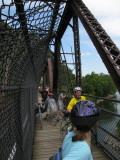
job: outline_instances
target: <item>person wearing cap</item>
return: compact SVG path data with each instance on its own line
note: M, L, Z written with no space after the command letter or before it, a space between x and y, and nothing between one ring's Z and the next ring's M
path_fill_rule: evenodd
M76 103L81 101L86 100L86 97L82 96L81 97L82 89L81 87L75 87L73 91L74 91L74 96L70 101L67 107L67 112L69 112L70 113L73 107Z
M72 122L76 129L72 132L69 132L66 136L63 142L62 149L62 160L93 160L93 159L90 147L91 139L91 130L96 124L99 118L99 110L96 105L95 103L85 100L87 101L82 101L77 103L71 111L70 117Z
M45 120L48 116L49 115L52 113L56 112L58 110L56 102L54 98L53 97L53 93L48 92L50 93L46 94L48 95L47 100L46 98L45 104L47 107L47 113L45 118L44 118Z

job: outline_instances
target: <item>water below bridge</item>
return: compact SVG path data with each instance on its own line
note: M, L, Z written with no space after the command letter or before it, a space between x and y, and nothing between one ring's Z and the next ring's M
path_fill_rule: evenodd
M115 113L120 114L120 103L116 102L113 102L109 101L111 102L105 101L104 101L100 103L99 106L100 107ZM117 91L116 93L116 97L112 98L114 100L119 100L120 102L120 95Z
M101 102L98 104L100 108L106 109L107 110L111 112L111 114L110 114L106 112L102 112L102 118L100 122L101 127L107 130L107 131L115 136L117 135L116 132L118 128L117 125L120 120L120 116L115 116L114 113L118 115L120 115L120 103L116 102L108 101L104 100L106 101ZM115 152L117 156L116 155L117 160L120 160L120 149L119 145L120 146L116 140L106 132L100 129L98 129L98 139L97 139L100 144L106 149L107 149L109 153L111 153ZM116 100L120 101L120 95L117 91L116 95L117 96L111 99ZM113 111L113 115L112 113Z

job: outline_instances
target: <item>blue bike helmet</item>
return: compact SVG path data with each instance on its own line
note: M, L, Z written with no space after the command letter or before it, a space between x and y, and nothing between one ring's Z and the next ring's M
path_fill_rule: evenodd
M71 112L71 119L72 123L76 126L86 126L90 128L92 128L98 120L99 118L99 110L94 102L93 102L86 100L85 101L81 101L77 103L76 104L73 108Z

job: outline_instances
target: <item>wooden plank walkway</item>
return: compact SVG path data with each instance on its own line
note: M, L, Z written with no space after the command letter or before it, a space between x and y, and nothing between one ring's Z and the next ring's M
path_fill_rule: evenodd
M60 133L59 129L60 127L60 123L57 123L56 127L52 126L51 122L50 122L43 120L43 130L41 130L39 121L36 122L35 129L34 141L33 150L33 160L49 160L49 157L56 153L61 145ZM92 144L92 149L93 159L96 160L109 160L109 159L100 149L99 147L94 144Z

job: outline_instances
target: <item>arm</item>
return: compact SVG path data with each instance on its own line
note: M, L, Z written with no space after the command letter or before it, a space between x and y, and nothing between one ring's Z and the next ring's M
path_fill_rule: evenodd
M67 112L70 113L71 113L71 109L67 109Z
M67 107L67 112L69 112L70 113L74 105L74 98L72 98Z
M60 95L60 96L63 100L66 96L66 94L65 96L62 92Z

